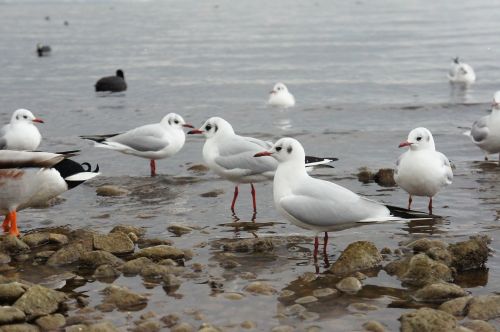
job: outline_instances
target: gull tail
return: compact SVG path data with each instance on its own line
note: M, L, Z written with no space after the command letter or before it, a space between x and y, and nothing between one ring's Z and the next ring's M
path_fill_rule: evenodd
M406 209L404 208L389 205L385 205L389 210L391 214L390 216L383 217L369 218L359 221L359 223L372 223L395 222L405 222L415 220L431 220L437 218L441 218L436 215L432 215L424 212Z
M80 138L94 141L95 142L100 143L104 142L107 138L113 137L119 135L119 133L115 133L117 134L96 135L85 135L79 136Z
M468 131L463 132L463 135L467 136L471 136L471 130L466 130Z
M85 162L81 164L69 159L64 159L57 164L52 167L57 170L65 181L67 184L69 190L77 186L86 181L95 177L100 174L98 165L96 165L96 168L92 171L90 164Z
M332 157L325 158L319 157L310 156L306 156L305 159L306 167L314 167L318 166L334 168L333 166L329 165L327 165L331 163L338 160L338 158Z

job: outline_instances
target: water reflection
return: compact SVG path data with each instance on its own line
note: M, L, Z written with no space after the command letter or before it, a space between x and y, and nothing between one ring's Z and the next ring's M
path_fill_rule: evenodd
M456 83L450 83L450 103L455 104L462 104L467 103L472 101L471 94L471 88L470 86L466 84Z

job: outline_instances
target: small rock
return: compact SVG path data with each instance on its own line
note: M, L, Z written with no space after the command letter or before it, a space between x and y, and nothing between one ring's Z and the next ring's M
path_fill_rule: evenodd
M244 298L244 295L237 293L231 292L233 293L224 293L224 297L227 299L232 300L240 300Z
M247 321L243 321L240 325L241 328L246 329L256 329L258 324L252 321L246 320Z
M225 260L220 263L221 267L225 268L226 269L232 269L241 266L237 261L228 259L230 260Z
M86 325L80 324L74 324L76 325L72 325L65 328L65 332L88 332L88 328Z
M366 275L358 271L359 272L356 272L352 275L356 278L361 281L362 280L364 280L368 278Z
M376 305L358 302L357 302L349 305L349 308L354 310L355 311L374 311L379 309Z
M305 321L313 321L318 320L320 316L319 315L318 313L309 311L305 311L299 314L299 318Z
M182 281L174 275L172 274L168 274L163 276L163 286L166 288L170 290L173 289L177 289L182 283Z
M409 285L418 286L422 286L431 283L442 281L448 282L452 280L452 271L445 265L433 260L424 254L419 254L414 256L410 259L407 271L402 277L402 280Z
M78 243L73 244L69 244L61 248L54 253L47 261L47 265L52 266L58 266L71 264L79 261L80 258L85 251L85 249L82 244Z
M209 171L209 168L206 166L202 164L197 164L193 165L186 169L189 171L197 173L205 173Z
M463 323L463 326L475 332L496 332L497 330L494 326L489 323L485 321L479 320L471 320Z
M17 322L24 322L26 317L25 313L19 309L9 306L1 306L0 309L0 325L7 324L9 324Z
M31 233L26 235L21 238L23 242L25 242L28 246L32 248L35 247L40 246L49 242L49 233L47 232L34 232L36 233Z
M56 251L52 250L46 250L44 251L43 251L36 253L35 258L41 260L46 260L52 256Z
M15 236L9 235L8 235L1 238L0 249L0 251L2 251L9 254L14 254L25 253L30 251L30 247L25 243L21 240Z
M49 236L49 241L50 243L54 243L60 245L64 245L68 244L69 241L67 236L63 234L54 233L50 233Z
M330 271L331 272L338 275L346 275L361 270L379 267L382 261L382 257L373 243L366 241L356 241L358 242L351 243L342 253L338 260L331 266Z
M385 247L381 249L380 252L383 255L388 255L392 254L392 252L390 248L386 247Z
M484 266L488 258L489 252L488 243L491 241L489 237L485 236L473 236L469 240L449 245L448 249L452 256L452 260L451 265L456 268L457 271L463 271L485 267Z
M170 232L178 236L179 236L190 233L192 230L193 232L193 228L180 224L172 224L166 229Z
M147 311L149 312L144 312L146 313L141 314L140 318L143 320L152 319L150 318L155 318L157 316L155 312L153 311Z
M373 320L369 321L368 321L363 324L363 328L367 331L374 332L385 332L386 330L384 326L380 322Z
M124 287L112 285L104 289L105 297L104 302L110 303L116 306L118 309L123 310L131 311L142 310L147 304L148 299L144 296L136 293Z
M500 316L500 295L481 295L472 298L468 303L468 309L467 318L475 320L489 320Z
M49 315L38 318L35 322L43 331L52 331L57 330L61 328L66 324L66 320L64 316L60 314L56 314L52 315Z
M130 232L132 233L128 233L127 235L129 238L133 243L137 243L139 241L139 237L134 233Z
M0 284L0 302L2 303L6 303L11 304L13 303L24 294L29 287L29 286L22 284L18 282L9 282L11 283Z
M120 232L114 232L107 235L102 235L98 234L93 236L93 243L94 249L98 250L102 250L114 254L123 254L130 253L134 251L135 246L131 239L124 233Z
M30 324L26 323L22 323L24 324L17 324L5 325L0 327L0 332L38 332L41 330L35 325Z
M161 327L160 323L158 321L148 320L147 320L140 323L134 328L133 327L132 331L137 332L155 332L160 331Z
M443 302L450 299L460 297L466 296L467 292L459 286L451 283L440 282L438 283L429 284L424 287L420 289L415 293L415 297L418 301L431 302Z
M363 167L359 169L359 171L357 175L358 179L358 181L366 184L372 182L373 180L374 175L367 167Z
M408 244L407 247L411 248L415 254L423 252L427 252L429 249L433 248L437 248L446 249L448 245L444 242L440 240L424 238L422 238L414 241Z
M41 316L50 314L58 310L60 304L66 300L67 298L65 294L39 285L34 285L27 290L14 304L15 307L23 311L28 316L28 320Z
M171 266L166 266L153 263L152 263L143 267L143 268L140 273L141 276L147 278L160 278L173 272L173 270Z
M263 282L259 281L255 281L247 285L244 289L246 291L253 294L266 295L271 295L277 292L275 288L273 288L270 284Z
M272 240L268 238L253 238L249 239L242 239L227 241L225 241L222 245L224 251L237 252L264 252L273 251L274 247Z
M203 323L198 330L198 332L221 332L221 330L214 326L209 324Z
M168 314L159 319L165 326L169 328L177 324L180 320L180 319L179 315L175 314Z
M285 289L279 293L279 299L284 299L289 298L295 295L295 292L291 290Z
M299 304L294 304L287 307L286 307L285 311L286 315L290 316L294 315L298 315L303 312L307 311L307 310L303 305Z
M192 332L194 331L194 327L191 324L187 323L181 323L171 327L170 331L173 332Z
M336 295L338 294L338 290L330 288L321 288L313 291L312 295L318 298L324 297L332 295Z
M271 332L293 332L295 330L292 326L286 325L280 325L271 329Z
M386 187L392 187L396 186L396 183L394 179L394 169L384 168L383 169L379 169L379 170L373 177L374 181L381 186Z
M319 301L318 300L316 297L312 296L305 296L300 298L299 298L295 300L295 303L302 304L307 304L311 303Z
M119 187L115 185L102 185L102 186L96 188L96 194L100 196L110 196L108 197L124 196L129 194L129 192L127 189Z
M352 277L347 277L339 281L336 285L337 289L345 293L354 294L358 292L358 291L362 289L362 285L360 281L356 278Z
M101 265L107 264L108 265L117 267L123 265L123 260L115 256L109 252L100 250L95 250L97 251L92 251L83 253L80 258L80 262L85 265L96 268Z
M167 239L147 238L148 239L140 238L138 242L138 247L142 249L145 248L161 245L169 245L169 246L173 245L173 242L172 241Z
M105 265L100 265L95 271L93 276L97 279L114 279L118 277L121 274L119 270L112 266L107 264L103 264Z
M180 259L184 258L184 252L181 250L172 246L166 245L159 245L156 246L145 248L134 254L134 258L145 257L152 259L153 261L157 261L163 259L169 258L174 259Z
M146 266L153 263L149 258L144 257L140 257L135 259L134 259L127 262L120 267L121 271L126 275L135 275L139 274L142 269Z
M224 191L220 189L214 189L216 190L211 190L211 191L200 194L200 197L205 197L203 198L212 197L217 197L225 193L224 192Z
M11 257L5 253L0 252L0 264L7 264L11 262Z
M204 268L204 265L200 263L193 263L191 266L192 270L195 272L202 272Z
M430 258L434 260L442 263L448 266L450 266L452 262L452 256L449 250L437 247L434 247L429 249L426 253Z
M88 326L88 332L117 332L119 331L114 325L109 322L102 322L98 323L92 324Z
M126 234L133 233L140 238L146 234L146 232L145 228L141 227L137 227L129 225L116 225L110 232L110 233L121 232Z
M445 312L428 308L423 308L402 314L400 318L401 323L400 332L420 332L424 331L429 332L437 332L452 331L458 327L456 318Z
M465 316L465 311L467 307L468 302L472 299L472 296L463 296L465 297L461 297L454 299L450 300L441 304L438 309L446 312L454 316L461 317Z

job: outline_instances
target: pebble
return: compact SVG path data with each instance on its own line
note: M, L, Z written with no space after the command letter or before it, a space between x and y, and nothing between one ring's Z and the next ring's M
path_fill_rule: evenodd
M135 275L139 274L144 267L148 265L153 263L153 261L146 257L141 257L139 258L133 259L125 263L120 267L118 268L126 275Z
M61 314L55 314L53 315L49 315L38 318L35 322L42 330L47 331L52 331L57 330L61 328L66 324L66 320L64 316Z
M232 300L240 300L244 298L245 296L239 293L236 293L233 292L229 293L224 293L224 297L227 299Z
M94 249L98 250L102 250L114 254L124 254L133 252L135 247L134 242L130 239L128 235L122 232L115 232L105 235L97 234L93 236L93 243Z
M14 324L2 326L0 328L0 332L39 332L40 330L38 326L26 323L22 323L24 324Z
M191 324L183 322L172 327L170 331L173 332L192 332L195 330L193 326Z
M363 327L366 331L375 332L385 332L386 330L384 326L380 322L373 320L371 320L366 322L362 325Z
M94 278L99 279L114 279L118 277L121 273L121 272L114 267L110 265L106 264L102 265L100 265L95 271L93 275Z
M372 242L364 241L358 241L350 244L348 246L342 253L335 263L333 263L329 270L331 272L338 275L345 275L353 273L357 271L379 267L383 259L377 248Z
M336 295L338 294L338 290L330 288L321 288L319 289L315 289L312 294L316 297L319 298L328 296L332 295Z
M291 290L290 290L285 289L280 292L279 297L281 299L283 299L291 297L295 295L295 292Z
M161 330L161 324L157 321L150 320L146 320L146 321L139 322L136 327L132 329L132 331L137 332L156 332Z
M339 281L336 285L337 289L345 293L354 294L358 292L358 291L362 289L362 285L360 281L356 278L352 277L347 277Z
M288 315L297 315L307 310L303 305L299 304L294 304L285 308L285 314Z
M168 258L175 259L180 259L184 258L184 252L181 250L172 246L166 245L159 245L145 248L134 254L134 258L145 257L152 259L153 261L157 261Z
M299 318L306 321L314 321L319 319L320 317L320 315L318 313L309 311L305 311L299 314Z
M500 295L481 295L472 298L468 303L468 309L467 318L475 320L489 320L500 316Z
M0 309L0 324L8 324L17 322L21 322L25 321L26 316L24 312L17 308L9 306L1 306Z
M28 316L28 320L53 313L58 310L60 304L68 298L64 293L57 291L38 285L34 285L27 290L14 304L13 306L22 311Z
M25 293L29 286L22 284L18 282L9 282L11 283L0 284L0 298L2 302L12 303L14 302Z
M466 315L465 310L469 301L472 299L472 296L463 296L465 297L461 297L454 299L450 300L441 304L438 309L446 312L455 316L461 317Z
M271 330L271 332L293 332L295 330L292 326L286 325L278 325L280 326L273 327Z
M160 318L160 320L165 326L170 328L171 327L177 324L180 320L180 316L177 314L169 314Z
M350 309L354 309L356 311L374 311L379 309L380 308L375 305L366 303L357 302L355 303L351 303L349 306Z
M120 187L115 185L103 185L101 186L96 188L96 193L98 196L113 197L120 196L124 196L129 194L129 190Z
M243 321L240 325L241 328L248 329L256 329L258 325L255 322L247 320L245 321Z
M470 320L463 323L463 326L470 329L475 332L496 332L497 330L493 325L485 321L479 320Z
M179 224L171 224L171 225L167 227L167 230L172 233L178 236L180 236L186 234L187 234L193 231L193 228L190 227L185 225Z
M295 300L295 303L302 304L307 304L315 302L319 301L317 300L319 299L314 296L306 296L299 298Z
M422 308L420 309L404 313L403 313L399 319L401 323L400 332L420 332L424 331L431 332L437 332L452 331L459 326L455 317L445 312L429 308Z
M124 287L112 285L104 289L105 298L103 302L112 304L121 310L126 310L131 311L140 310L146 307L148 301L146 297L140 294L134 292Z
M256 281L247 285L244 289L246 291L253 294L266 295L271 295L277 292L276 289L266 282Z
M451 283L440 282L427 285L420 289L416 292L414 297L419 301L430 302L443 302L450 299L460 297L466 296L467 292L459 286Z
M114 227L113 228L110 232L111 233L117 232L121 232L126 234L133 233L139 238L145 235L147 233L146 232L145 228L141 227L137 227L129 225L118 225Z
M115 256L111 253L106 251L100 250L94 250L96 251L84 252L80 258L80 262L84 265L90 266L91 267L96 268L101 265L105 264L116 267L123 265L124 261L121 259Z

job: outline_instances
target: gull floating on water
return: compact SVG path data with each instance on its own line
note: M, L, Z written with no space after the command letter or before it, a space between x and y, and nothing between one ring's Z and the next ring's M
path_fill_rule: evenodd
M163 159L171 156L180 151L185 142L185 134L182 127L194 128L192 125L186 124L183 118L179 115L175 113L169 113L158 123L141 126L123 133L115 134L80 136L81 138L95 141L96 147L109 149L143 158L150 159L150 164L151 176L156 176L156 165L155 160Z
M286 108L291 107L295 105L295 99L293 95L289 92L285 84L281 83L276 83L273 88L269 95L268 104L272 106L276 106Z
M473 143L483 150L485 153L485 160L488 160L488 154L500 153L500 91L497 91L494 95L494 99L492 105L492 109L490 114L481 118L473 123L471 130L466 132L465 134L471 137ZM500 154L499 156L499 163L500 161Z
M98 80L95 84L95 92L119 92L124 91L128 88L125 80L123 71L120 69L118 69L115 76L110 76L104 77Z
M432 214L432 198L444 187L452 183L453 175L452 169L448 158L440 152L436 151L433 137L430 131L425 128L420 127L412 130L409 134L407 140L401 143L398 147L409 147L408 151L402 154L397 161L394 176L395 182L403 189L409 193L408 209L411 209L412 196L422 196L429 197L428 213Z
M5 217L2 230L18 237L19 233L17 225L17 211L29 207L41 205L60 194L98 175L98 167L92 172L88 163L81 164L66 158L73 155L75 151L63 153L33 152L5 150L0 150L0 157L0 199L0 211ZM89 169L83 169L85 165Z
M471 66L465 63L461 62L458 57L453 60L448 74L448 78L451 83L456 83L471 84L475 82L476 78L475 72Z
M325 254L328 237L327 232L337 230L341 225L359 222L373 222L399 220L402 218L392 216L389 208L378 202L362 197L351 191L334 183L311 177L306 171L304 147L294 138L281 138L268 150L257 153L254 157L272 157L278 164L274 178L273 187L274 202L277 209L283 216L298 227L318 232L325 232L325 239L324 248ZM314 258L317 254L319 244L317 234L316 234L314 248ZM265 158L255 158L260 160Z
M278 162L272 158L261 158L261 161L254 158L255 153L271 148L272 143L249 137L240 136L235 133L233 127L225 120L219 117L212 117L205 122L200 129L191 130L188 134L202 134L207 138L203 148L203 158L209 168L221 177L236 184L231 209L234 214L234 208L238 194L238 185L242 183L250 183L254 213L256 212L256 192L253 184L259 182L267 181L273 179L276 170L278 166ZM327 158L309 157L303 156L308 167L327 164L338 159L336 158Z
M37 149L41 141L41 135L38 129L33 123L43 123L44 121L34 116L32 112L26 109L18 109L13 114L11 118L10 123L4 126L0 130L0 149L17 150L26 150L31 151Z

